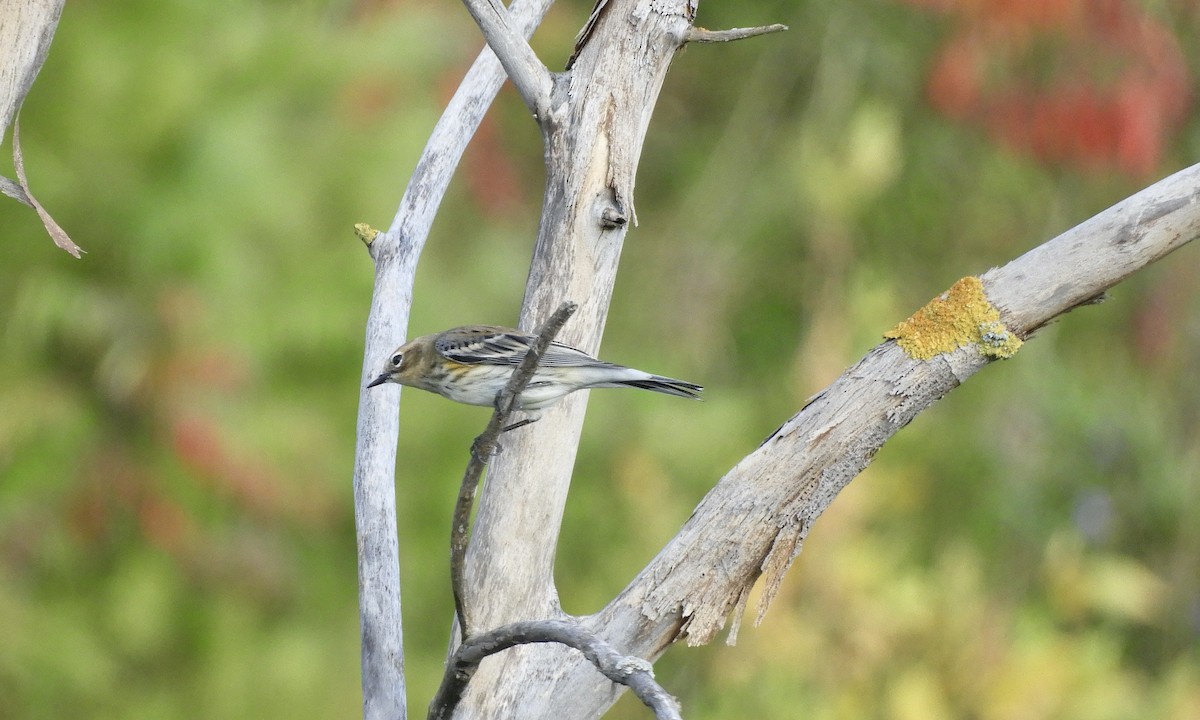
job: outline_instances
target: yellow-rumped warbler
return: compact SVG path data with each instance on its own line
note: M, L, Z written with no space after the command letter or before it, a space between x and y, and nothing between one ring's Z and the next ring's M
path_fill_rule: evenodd
M497 326L478 325L460 327L415 339L399 347L386 362L384 371L368 384L368 388L391 382L426 390L464 404L491 406L535 340L535 336L516 329ZM530 418L507 429L533 422L542 410L572 392L586 388L633 387L699 400L702 386L598 360L581 351L554 341L548 348L528 385L518 399L518 408L530 413Z

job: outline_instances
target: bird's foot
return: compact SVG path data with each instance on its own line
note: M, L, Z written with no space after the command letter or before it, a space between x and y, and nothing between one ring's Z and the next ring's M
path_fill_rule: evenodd
M481 442L482 436L477 436L473 442L471 448L471 453L476 459L485 464L493 457L497 456L502 453L503 448L499 441L494 441L489 445Z

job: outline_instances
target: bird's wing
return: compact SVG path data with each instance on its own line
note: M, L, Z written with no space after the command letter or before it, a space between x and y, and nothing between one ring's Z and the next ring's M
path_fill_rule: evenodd
M453 361L466 364L516 365L528 350L531 340L526 334L514 329L495 326L467 326L445 331L435 339L435 347L438 353Z
M435 341L435 347L438 353L453 361L465 364L518 365L535 340L535 336L516 329L494 326L467 326L443 332ZM540 366L575 366L599 363L595 359L583 352L558 342L553 342L542 359Z
M610 364L592 357L586 353L570 346L555 341L550 344L540 362L539 366L550 367L606 366Z

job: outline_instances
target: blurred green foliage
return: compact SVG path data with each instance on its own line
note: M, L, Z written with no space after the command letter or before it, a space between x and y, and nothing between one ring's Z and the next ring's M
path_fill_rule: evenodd
M216 2L68 3L51 54L21 116L32 187L88 254L78 262L55 248L25 207L0 201L0 718L352 718L359 712L357 604L350 476L363 329L373 268L350 228L358 220L386 226L431 126L481 42L461 6L433 1ZM704 405L614 391L592 400L560 550L558 577L567 610L596 610L656 552L720 475L905 316L960 277L1006 261L1200 155L1200 121L1190 114L1159 129L1160 148L1126 159L1049 153L988 125L986 116L943 113L930 78L945 47L983 17L934 11L955 3L765 1L701 5L699 24L714 28L785 21L789 33L727 45L689 47L675 60L649 133L638 182L638 227L628 235L603 356L709 386ZM692 718L1200 718L1200 268L1191 246L1039 333L1015 359L989 368L904 430L818 523L761 629L743 628L738 646L669 650L658 673ZM541 142L516 95L506 89L463 164L421 263L411 333L471 322L514 322L540 206ZM437 683L450 620L446 536L458 476L487 412L405 391L397 475L411 712L419 716ZM1048 33L1032 58L989 54L988 82L1088 72L1088 64L1061 62L1072 33ZM1200 60L1192 2L1124 3L1178 41L1187 70ZM556 5L533 42L551 67L561 67L590 3ZM1110 75L1131 62L1125 46L1096 66ZM610 716L640 719L647 711L624 697Z

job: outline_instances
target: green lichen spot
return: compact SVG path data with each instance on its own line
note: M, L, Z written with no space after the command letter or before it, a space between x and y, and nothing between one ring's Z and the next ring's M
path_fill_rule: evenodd
M1023 342L1000 321L999 311L989 302L978 277L970 276L957 281L951 288L885 334L884 338L893 339L913 359L928 360L939 354L975 344L985 356L996 359L1013 357Z
M355 223L354 228L355 234L363 243L369 247L377 237L380 231L372 227L366 223Z

